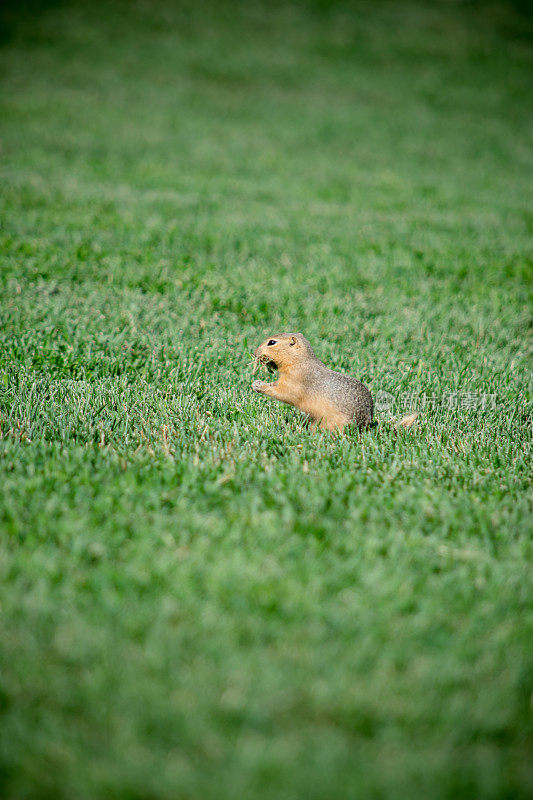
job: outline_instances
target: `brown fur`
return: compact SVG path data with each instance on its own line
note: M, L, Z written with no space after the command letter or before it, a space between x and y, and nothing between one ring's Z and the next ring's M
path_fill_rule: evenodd
M317 397L309 400L302 404L301 409L303 411L323 429L332 430L340 430L351 422L350 418L334 406L334 404L324 398Z

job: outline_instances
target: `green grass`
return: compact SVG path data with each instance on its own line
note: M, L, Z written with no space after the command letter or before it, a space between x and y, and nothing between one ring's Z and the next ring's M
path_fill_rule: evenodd
M137 800L289 800L527 798L533 790L532 750L533 642L531 506L531 362L527 359L531 266L531 52L522 18L507 5L455 3L174 4L143 1L29 6L5 16L0 103L0 792L6 800L115 798ZM251 393L250 353L270 332L302 330L325 362L396 398L391 412L378 413L379 427L358 437L310 433L296 412ZM422 412L419 428L396 436L385 420L402 412L404 395Z

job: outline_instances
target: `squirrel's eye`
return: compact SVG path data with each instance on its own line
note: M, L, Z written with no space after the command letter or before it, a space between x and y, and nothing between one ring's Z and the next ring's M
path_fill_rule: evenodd
M272 339L268 341L267 346L272 346L276 344L277 342L276 340Z

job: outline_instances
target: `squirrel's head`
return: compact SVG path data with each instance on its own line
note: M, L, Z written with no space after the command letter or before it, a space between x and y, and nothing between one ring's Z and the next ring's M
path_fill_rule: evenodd
M296 367L301 361L307 358L313 358L314 354L310 344L306 338L300 333L283 333L273 335L267 338L256 350L254 354L255 362L255 366L261 363L273 367L282 371Z

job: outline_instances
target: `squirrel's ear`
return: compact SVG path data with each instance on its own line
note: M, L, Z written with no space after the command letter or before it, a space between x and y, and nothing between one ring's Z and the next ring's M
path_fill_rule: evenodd
M289 345L292 346L296 344L296 338L294 335L289 338Z

